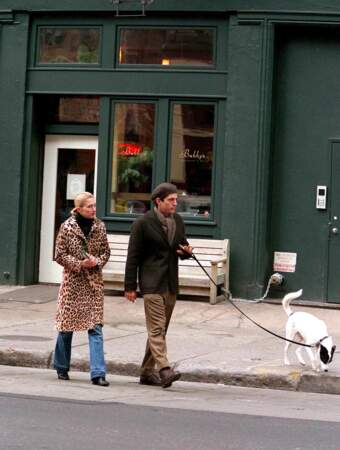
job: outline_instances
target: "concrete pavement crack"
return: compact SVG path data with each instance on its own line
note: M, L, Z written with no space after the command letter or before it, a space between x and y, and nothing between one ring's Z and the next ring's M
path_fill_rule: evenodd
M132 333L127 335L121 336L112 337L108 338L104 338L104 342L114 341L117 340L122 339L128 337L134 336L142 334L144 334L147 332L135 332L137 333ZM77 348L85 346L89 345L88 344L88 342L84 343L82 343L73 345L73 348Z
M213 352L206 352L208 353L203 353L198 355L192 356L187 357L176 360L174 364L174 368L178 366L179 364L180 363L187 360L191 360L199 358L203 356L206 356L211 354Z

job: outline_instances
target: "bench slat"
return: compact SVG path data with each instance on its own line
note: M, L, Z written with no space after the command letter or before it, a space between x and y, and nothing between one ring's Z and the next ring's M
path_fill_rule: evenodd
M122 243L124 242L128 243L129 241L129 235L113 234L112 233L107 235L109 243L110 242L115 242Z
M107 264L105 266L103 270L105 269L108 270L113 270L125 272L126 261L121 261L109 260Z
M111 256L109 260L111 262L123 262L125 266L126 259L126 256L122 255L121 256L119 255L113 255L115 256Z
M219 255L224 253L224 249L221 249L221 247L217 248L200 247L194 246L194 251L195 255L201 254L204 255L213 255L215 254ZM109 241L109 246L113 251L121 249L122 250L127 250L128 246L128 243L110 242Z
M221 248L225 240L202 239L192 238L188 238L188 242L193 245L196 245L197 247L208 248Z

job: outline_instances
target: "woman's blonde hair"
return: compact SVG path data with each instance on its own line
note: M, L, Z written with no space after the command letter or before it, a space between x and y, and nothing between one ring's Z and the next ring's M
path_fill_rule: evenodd
M71 212L72 214L76 213L78 208L83 206L85 202L89 199L95 198L94 197L94 195L92 193L88 192L82 192L78 194L77 194L75 198L74 199L74 203L75 207L73 208Z

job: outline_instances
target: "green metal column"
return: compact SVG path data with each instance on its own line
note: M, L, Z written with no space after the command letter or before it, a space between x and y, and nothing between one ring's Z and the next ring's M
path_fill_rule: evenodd
M23 14L15 15L8 11L0 12L0 100L0 150L1 154L0 177L1 188L0 205L1 214L0 219L0 249L0 284L17 284L17 276L18 253L20 234L19 225L21 221L21 200L20 196L21 184L22 157L24 121L25 85L28 33L28 17Z
M232 285L238 286L233 295L252 299L262 295L269 267L269 254L267 249L268 217L269 156L270 150L270 118L273 34L270 23L264 20L251 20L233 17L230 26L228 72L228 93L227 110L225 176L226 182L224 186L224 203L228 212L223 218L223 235L231 239L231 274Z

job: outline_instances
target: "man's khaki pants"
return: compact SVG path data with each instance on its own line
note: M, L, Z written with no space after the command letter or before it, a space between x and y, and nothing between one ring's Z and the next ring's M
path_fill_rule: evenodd
M171 317L176 301L176 295L167 293L168 294L144 294L144 307L148 337L145 354L141 368L141 373L146 375L154 372L156 366L158 370L170 366L167 356L166 335Z

